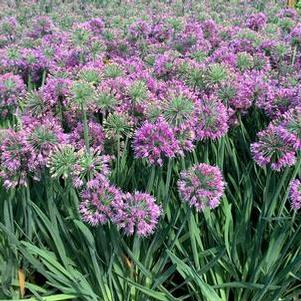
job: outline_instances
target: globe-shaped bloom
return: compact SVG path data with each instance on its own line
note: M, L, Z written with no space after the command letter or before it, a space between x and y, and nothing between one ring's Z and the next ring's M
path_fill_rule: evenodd
M163 163L164 158L170 158L175 157L179 150L179 144L176 139L173 131L168 124L164 119L160 117L155 123L151 123L147 121L135 132L134 141L134 150L136 158L146 158L150 164L158 164L161 166Z
M133 194L127 193L123 195L122 199L119 199L113 203L113 222L120 228L128 235L132 235L136 233L139 236L147 236L153 232L158 222L161 212L160 207L155 203L155 199L147 193L137 192Z
M221 172L218 167L213 166L203 163L193 166L187 170L181 172L180 177L178 181L178 188L179 194L182 200L186 201L191 207L195 207L197 211L201 211L207 208L211 209L217 207L224 192L225 184Z
M87 187L81 194L82 201L80 205L79 211L84 221L94 226L102 224L106 224L112 217L113 212L112 209L112 203L116 202L119 203L121 202L122 193L119 189L109 183L108 179L102 175L99 176L87 182Z
M280 131L281 129L277 125L271 124L265 129L257 134L258 142L253 143L251 146L251 151L254 159L258 165L263 166L270 164L273 170L280 171L283 167L290 166L294 165L296 161L296 157L294 148L283 138Z

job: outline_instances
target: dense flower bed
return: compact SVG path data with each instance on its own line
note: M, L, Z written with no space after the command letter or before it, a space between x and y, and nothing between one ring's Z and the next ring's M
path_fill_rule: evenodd
M36 4L28 2L23 8L8 7L0 23L0 182L5 198L15 198L20 193L37 205L43 199L47 204L59 199L64 219L82 220L89 228L104 229L123 240L126 246L128 239L134 239L134 249L140 238L168 233L168 226L184 207L190 223L187 232L194 231L203 215L209 231L220 231L224 226L229 232L229 207L244 199L241 192L248 178L257 186L252 194L259 204L271 191L281 200L274 208L272 203L263 205L240 205L236 210L246 206L255 220L262 214L259 220L275 218L286 210L286 218L292 215L290 207L297 211L300 207L301 95L301 20L297 11L272 1L242 2L227 3L223 1L208 6L198 1L136 3L113 3L104 5L71 3L53 5L51 13L33 11ZM171 234L179 251L186 258L194 257L196 269L202 268L197 257L202 250L200 236L192 239L189 251L180 248L179 232ZM199 299L198 293L189 293L191 300L226 300L226 294L199 285L203 299ZM221 222L226 224L215 230L214 220L209 220L210 212L219 206L222 213ZM162 299L163 289L157 296L138 288L141 292L157 300L174 300L171 293ZM158 264L162 273L168 272L167 258ZM150 300L138 294L121 300ZM214 237L205 242L208 248L215 248ZM232 253L228 236L224 241L228 254ZM60 15L59 9L66 9L70 14ZM276 181L281 177L282 181L278 193ZM235 295L240 300L250 300L247 296ZM176 255L170 255L172 264L177 262ZM132 281L140 282L131 271ZM252 296L260 301L264 294ZM180 277L188 276L179 269ZM241 227L249 228L241 219ZM200 247L198 252L195 248L196 240ZM180 224L185 225L186 217Z

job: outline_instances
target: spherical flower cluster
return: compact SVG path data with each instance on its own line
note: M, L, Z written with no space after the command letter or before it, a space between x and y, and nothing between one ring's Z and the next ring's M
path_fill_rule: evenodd
M128 235L136 234L140 236L147 236L151 234L154 230L158 222L161 212L160 207L155 203L155 199L147 193L137 192L137 191L133 194L127 193L123 195L121 199L119 199L113 203L113 212L114 210L113 219L114 223L120 228Z
M267 21L267 16L263 13L257 13L249 16L246 23L247 27L255 31L258 31L262 29L265 25Z
M0 176L3 180L3 185L7 188L13 188L19 185L23 186L27 186L28 176L30 172L28 166L30 158L32 158L32 149L27 142L26 137L22 131L16 132L12 130L7 130L1 143L0 154L0 164L1 162Z
M108 180L104 176L99 176L87 182L87 188L81 194L82 201L79 210L84 221L94 226L107 223L112 218L113 214L113 203L117 202L117 203L121 202L122 194L120 190L110 184Z
M289 196L291 203L291 207L295 210L297 210L301 208L301 183L299 179L295 179L290 182L289 189Z
M287 144L290 145L297 151L301 149L301 108L299 107L295 107L297 108L291 109L285 113L279 118L274 121L274 122L278 124L278 133Z
M6 73L2 75L0 73L0 112L4 117L8 112L13 111L17 107L19 99L25 94L25 86L23 80L18 75L14 75L11 73Z
M143 38L147 38L151 31L150 25L146 22L142 20L139 20L129 26L129 33L132 39L137 40L135 39Z
M88 21L85 22L78 25L78 27L91 31L93 34L98 35L102 34L105 27L105 25L104 21L100 18L93 18Z
M33 38L38 38L51 33L54 29L54 25L51 19L47 16L38 16L34 18L32 24L32 29L29 33L28 35Z
M280 171L283 167L290 166L294 165L296 161L296 156L294 148L286 142L286 140L281 136L281 132L279 131L279 127L271 124L265 129L257 134L258 142L256 142L251 145L251 149L253 157L257 164L261 166L265 166L270 163L272 170Z
M0 163L1 169L0 176L4 181L4 186L8 188L27 185L28 176L32 176L36 180L40 180L42 171L46 166L49 156L55 146L57 145L66 143L67 139L67 135L63 133L61 128L54 119L46 119L42 122L26 116L23 120L23 129L18 131L8 130L4 135L0 150Z
M195 131L197 140L210 139L217 139L223 136L227 133L228 129L228 115L227 110L222 103L215 99L208 99L203 102L200 106L197 111L197 120L195 124Z
M96 150L101 151L103 150L105 138L105 134L102 126L98 123L91 121L88 124L89 143L91 147L92 147ZM78 149L82 149L85 145L84 136L84 127L82 123L78 123L76 127L73 130L70 136L70 140L74 146Z
M52 77L54 78L48 78L46 83L42 88L43 97L45 104L49 105L50 107L54 106L58 106L62 105L67 106L71 95L72 80L65 78L56 78Z
M222 175L220 171L217 167L202 163L198 165L195 165L187 170L181 172L180 177L178 181L178 188L179 194L182 200L186 201L191 207L195 207L197 211L201 211L207 208L211 209L215 208L219 205L221 197L223 196L225 185Z
M136 158L146 158L150 164L157 164L162 165L165 157L170 158L174 157L177 153L179 149L179 145L176 139L172 130L166 121L161 117L154 123L146 122L135 132L133 145Z

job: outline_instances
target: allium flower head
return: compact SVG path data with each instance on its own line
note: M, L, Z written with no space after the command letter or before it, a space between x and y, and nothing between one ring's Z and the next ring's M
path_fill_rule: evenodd
M122 194L120 190L110 184L108 180L104 176L100 175L99 176L87 182L87 188L81 193L81 197L82 201L80 205L79 211L84 221L94 226L106 224L109 220L110 221L113 215L113 203L118 203L122 202Z
M70 100L71 94L72 80L65 78L59 78L53 77L47 79L47 83L42 87L42 92L43 98L45 101L45 103L51 106L67 105L69 98Z
M289 189L289 196L291 203L291 207L295 210L297 210L301 208L301 183L299 179L295 179L290 182Z
M101 125L95 122L91 121L88 122L89 142L90 146L97 150L102 151L104 146L105 134L103 129ZM72 144L73 145L78 149L85 147L84 134L84 128L82 123L78 123L76 127L73 130L70 136L70 140Z
M129 32L131 39L136 40L140 38L147 38L149 35L151 31L151 28L149 24L143 20L139 20L129 26Z
M111 78L113 79L122 76L124 73L122 67L115 63L110 63L106 65L104 69L104 77L107 78Z
M291 40L291 44L294 45L299 45L300 47L301 43L301 23L298 23L292 30L290 34Z
M164 105L163 106L163 115L166 121L172 126L179 126L192 120L193 115L194 111L194 105L193 101L187 98L184 95L180 94L172 97L170 101L166 101Z
M55 28L53 23L51 19L47 16L37 16L33 19L32 24L32 29L28 35L34 38L38 38L51 33L54 29Z
M77 81L79 82L74 82L71 89L75 102L79 105L84 106L91 102L92 102L95 97L95 90L93 86L89 83L81 81Z
M14 131L10 129L5 132L4 137L1 142L0 153L0 176L3 180L3 185L7 188L15 187L19 185L23 186L27 186L27 180L30 173L28 164L30 159L32 158L32 150L28 143L26 139L26 134L22 131Z
M207 208L211 209L217 207L224 192L225 183L223 179L222 175L218 167L208 165L208 164L201 163L201 164L192 166L190 169L181 172L180 177L178 181L178 189L181 199L187 202L191 207L195 207L197 211L201 211Z
M5 113L5 110L10 111L13 109L15 109L18 103L18 99L23 96L24 96L25 92L25 86L23 81L18 75L14 75L11 73L5 73L7 74L0 75L0 112Z
M44 118L43 120L39 120L34 118L25 116L22 121L23 121L23 126L24 130L27 134L27 139L29 143L33 148L37 152L47 157L53 149L54 146L60 144L65 144L67 141L67 135L63 133L63 131L59 123L59 121L53 118L49 117Z
M160 117L155 123L151 123L147 121L135 132L134 137L134 141L133 145L136 158L146 158L150 164L156 164L163 165L163 161L165 157L170 158L175 156L179 150L179 146L178 142L175 137L173 131L168 124L164 119Z
M71 145L65 144L67 145L62 145L55 147L48 161L48 166L51 174L53 178L58 178L63 177L61 178L66 179L71 176L74 169L74 167L78 162L79 156L74 147Z
M292 146L287 143L279 133L279 128L271 123L266 129L262 131L257 134L258 142L253 143L251 146L251 151L254 159L258 165L263 166L270 164L273 170L280 171L283 167L288 166L294 165L296 161L296 157L295 152Z
M267 21L267 16L263 13L257 13L249 16L246 23L247 27L255 31L258 31L262 29L265 25Z
M94 33L92 34L98 35L102 34L103 31L105 26L104 21L100 18L93 18L85 22L78 25L80 27L90 31Z
M219 101L213 98L209 98L204 100L202 104L197 108L197 119L195 125L196 140L202 140L207 138L212 139L217 139L223 136L227 133L228 129L228 117L227 110L223 104Z
M107 177L110 173L110 169L109 164L111 160L111 156L101 155L100 151L92 148L89 149L88 153L85 148L80 149L78 152L78 161L74 165L72 173L73 185L77 188L83 187L86 180L96 178L100 175L106 176Z
M110 113L104 122L104 129L107 137L110 138L125 136L131 136L132 128L132 123L129 117L126 113L120 113L116 112L118 113Z
M136 192L133 194L127 193L123 195L121 199L116 200L112 203L113 205L113 215L112 219L115 224L124 231L127 235L131 235L136 234L143 237L147 236L154 232L156 226L161 213L160 207L155 203L155 199L147 193Z
M148 97L148 89L146 84L145 81L139 80L135 81L128 87L127 95L128 94L131 99L132 102L134 103L138 103L144 100Z
M293 109L291 109L280 117L278 120L275 120L275 123L279 124L278 131L279 134L287 144L293 146L293 147L296 151L301 149L301 109L300 107L296 107Z

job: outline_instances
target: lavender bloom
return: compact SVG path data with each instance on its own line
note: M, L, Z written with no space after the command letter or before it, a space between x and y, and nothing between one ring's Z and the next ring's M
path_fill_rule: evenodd
M81 188L85 183L89 179L96 178L101 175L105 176L105 177L109 176L110 172L111 172L109 164L112 159L111 156L104 155L100 155L100 151L96 149L90 148L88 153L85 148L83 148L77 152L78 160L73 165L71 175L74 187Z
M287 143L279 133L279 128L271 123L266 129L262 131L257 134L258 142L253 143L251 146L251 151L254 159L258 165L262 167L270 163L273 170L279 171L286 166L291 166L295 164L296 158L295 151L292 146Z
M147 193L136 192L133 194L127 193L123 195L123 197L113 202L112 205L114 213L112 219L119 229L120 227L128 235L132 235L136 233L139 236L145 237L153 233L156 226L159 218L161 214L161 210L159 206L155 203L155 199Z
M14 75L11 73L6 73L2 75L0 75L0 113L5 116L6 114L16 108L18 103L18 99L23 96L24 96L25 92L25 86L23 80L18 75Z
M3 184L5 188L14 188L19 185L22 186L27 186L27 179L29 172L28 163L33 154L32 153L32 149L27 142L25 133L22 131L17 132L10 129L7 130L1 143L0 152L0 176L3 180Z
M42 88L43 99L45 100L45 101L50 107L55 106L59 106L61 105L66 106L71 95L72 80L64 78L58 78L52 77L48 79L47 78L47 82Z
M191 207L195 207L197 211L201 211L207 208L213 209L217 207L224 192L225 183L223 180L222 174L218 168L207 164L202 163L198 165L195 165L189 169L181 172L180 177L178 181L178 188L179 194L182 200L186 201Z
M80 205L79 210L83 220L93 226L101 225L105 224L110 221L113 215L112 204L122 202L122 194L120 190L110 184L108 179L101 175L97 175L99 176L87 182L87 188L81 193L81 197L82 201Z
M297 107L293 109L291 109L285 113L279 118L274 121L274 123L279 125L278 128L278 133L287 144L292 146L296 151L301 149L301 107Z
M301 43L301 23L298 23L292 30L290 34L291 44L294 45L299 45L300 47Z
M104 146L105 134L103 129L101 125L92 121L91 120L88 124L89 139L89 143L91 147L93 147L95 150L102 151ZM78 149L82 149L85 145L84 136L84 128L82 123L78 123L77 125L72 132L70 136L70 140L74 146Z
M165 157L170 158L175 156L179 150L179 146L178 142L175 137L173 132L166 121L162 118L158 118L157 123L151 123L147 121L135 132L134 141L134 150L136 158L147 158L150 164L159 164L161 167L163 164L163 160Z
M30 31L28 35L33 38L39 38L47 34L51 34L54 29L54 25L51 19L47 16L38 16L34 18L32 24L32 30Z
M103 31L105 26L104 21L100 18L93 18L85 22L78 25L79 28L83 28L83 29L91 31L94 35L98 35L102 34Z
M228 117L227 110L223 104L215 99L206 99L197 109L197 120L195 126L196 140L211 139L217 139L223 136L227 133L228 129Z
M300 180L296 179L290 182L289 189L289 196L291 203L291 207L295 210L297 210L301 208L301 184Z
M146 22L142 20L139 20L134 23L130 25L129 30L130 37L134 40L136 40L140 38L147 38L151 32L151 28L149 24Z
M255 31L258 31L262 29L265 25L267 21L267 16L263 13L257 13L249 16L246 23L247 27Z

